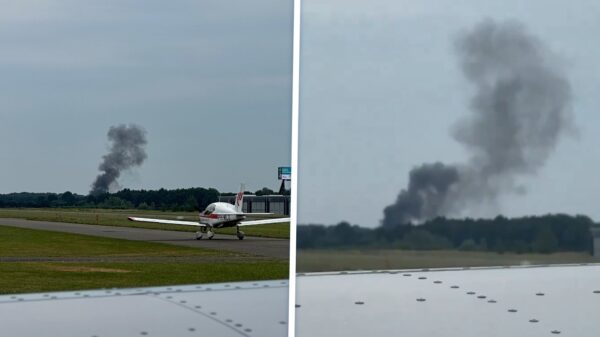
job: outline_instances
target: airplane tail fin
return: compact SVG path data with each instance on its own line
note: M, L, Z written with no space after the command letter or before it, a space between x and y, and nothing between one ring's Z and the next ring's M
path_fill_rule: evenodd
M243 212L243 202L245 185L243 184L242 183L240 187L240 191L237 195L235 201L235 206L236 212L241 213Z

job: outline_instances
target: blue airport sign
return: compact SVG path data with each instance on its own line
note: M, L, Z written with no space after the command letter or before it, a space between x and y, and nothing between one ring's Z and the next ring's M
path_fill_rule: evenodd
M278 167L278 179L281 180L291 180L291 167Z

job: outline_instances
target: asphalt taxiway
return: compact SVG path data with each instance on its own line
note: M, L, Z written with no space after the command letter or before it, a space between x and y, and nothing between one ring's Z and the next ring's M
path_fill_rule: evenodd
M280 259L289 259L289 239L283 239L252 237L247 237L243 240L238 240L236 236L232 235L217 234L210 240L205 239L195 240L194 233L190 232L147 229L140 228L94 225L41 221L7 218L0 218L0 225L41 230L47 230L122 239L162 243L183 246L216 249Z

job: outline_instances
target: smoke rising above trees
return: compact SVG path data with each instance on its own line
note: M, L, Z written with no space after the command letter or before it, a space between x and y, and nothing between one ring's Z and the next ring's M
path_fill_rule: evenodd
M553 54L542 41L528 33L523 24L515 21L498 22L485 20L459 36L454 45L463 74L476 91L469 104L470 113L457 123L452 130L452 137L465 147L470 157L467 162L458 164L423 164L412 169L409 175L408 187L402 190L394 203L384 209L383 227L392 227L442 216L460 215L467 210L484 205L496 205L500 195L525 191L517 183L518 178L537 174L553 151L561 138L573 126L570 105L571 91L569 82L562 70L555 64Z
M107 134L108 139L111 144L109 152L102 157L102 161L99 166L101 173L96 178L92 185L90 194L95 195L109 192L117 188L118 184L117 180L123 171L139 166L144 162L147 157L145 150L145 145L147 144L146 135L146 131L141 127L134 124L126 125L111 126Z

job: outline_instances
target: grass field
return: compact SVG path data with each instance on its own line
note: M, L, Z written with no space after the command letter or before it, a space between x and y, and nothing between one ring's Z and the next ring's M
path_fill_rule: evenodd
M0 218L18 218L32 220L104 225L159 229L193 232L197 231L197 228L188 226L169 225L137 222L132 222L126 219L130 216L147 217L152 217L161 219L195 221L198 220L198 212L172 212L129 210L89 209L0 209ZM254 236L278 238L289 238L290 232L290 227L289 223L284 223L280 224L274 224L251 226L244 227L245 234L249 236ZM217 233L228 234L235 234L235 228L217 229ZM255 220L249 216L249 220Z
M163 285L238 281L288 278L288 261L267 259L248 255L207 249L191 248L155 243L104 238L74 234L0 226L0 294L121 287L155 286Z
M588 254L580 253L532 254L497 253L453 251L417 251L395 250L298 250L297 255L297 272L309 272L355 270L392 269L430 268L453 267L480 266L520 265L527 264L583 263L600 262Z

